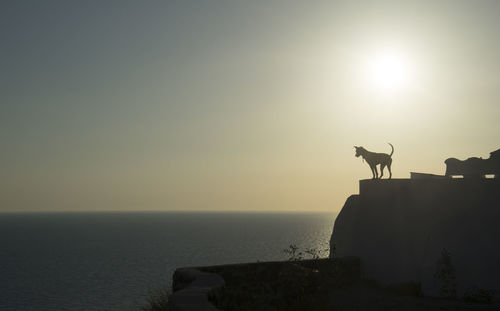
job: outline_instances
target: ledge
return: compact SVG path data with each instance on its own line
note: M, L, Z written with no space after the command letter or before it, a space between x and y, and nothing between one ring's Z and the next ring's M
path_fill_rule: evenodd
M168 302L168 310L177 311L219 311L216 307L211 304L208 298L209 293L224 286L225 282L221 276L215 273L203 272L195 268L182 268L176 270L173 277L173 293Z
M431 193L455 192L456 191L460 192L465 191L479 195L483 192L494 192L500 187L500 183L499 179L495 179L481 178L482 179L452 178L420 178L416 179L367 179L359 181L359 193L363 196L390 196L414 194L415 195L425 195Z

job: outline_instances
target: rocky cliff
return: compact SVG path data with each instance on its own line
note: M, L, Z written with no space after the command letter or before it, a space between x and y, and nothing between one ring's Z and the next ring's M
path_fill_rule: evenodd
M440 257L443 247L449 252L455 271L458 295L471 288L500 290L500 179L425 179L360 180L360 193L349 197L336 220L331 239L331 245L336 247L336 256L357 256L361 258L365 277L375 279L385 284L413 281L421 283L424 294L435 295L440 287L439 280L435 279L436 264Z

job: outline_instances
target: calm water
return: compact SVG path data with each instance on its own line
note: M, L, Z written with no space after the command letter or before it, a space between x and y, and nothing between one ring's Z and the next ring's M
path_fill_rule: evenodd
M150 289L170 286L172 272L179 267L286 259L282 249L293 243L301 247L327 248L335 215L323 213L276 214L240 213L40 213L36 214L0 214L0 310L138 310L138 306L143 305Z

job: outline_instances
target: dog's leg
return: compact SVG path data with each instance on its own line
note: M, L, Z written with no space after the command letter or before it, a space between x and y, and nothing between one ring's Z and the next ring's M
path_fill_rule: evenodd
M378 179L378 170L376 165L374 165L370 167L372 167L373 180L374 179Z
M388 169L390 176L389 174L389 179L391 179L392 178L391 165L390 163L387 165Z
M380 164L380 169L381 173L379 178L382 179L383 175L384 167L385 169L385 164Z
M371 165L370 166L372 173L372 179L373 179L377 178L375 176L375 167Z

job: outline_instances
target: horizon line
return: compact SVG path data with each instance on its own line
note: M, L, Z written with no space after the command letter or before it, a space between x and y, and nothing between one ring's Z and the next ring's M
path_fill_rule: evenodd
M16 210L8 210L0 211L0 215L3 214L57 214L68 213L74 214L83 213L187 213L247 213L266 213L270 214L287 213L325 213L334 214L339 212L324 210L309 210L311 211L303 210L181 210L177 209L175 210Z

